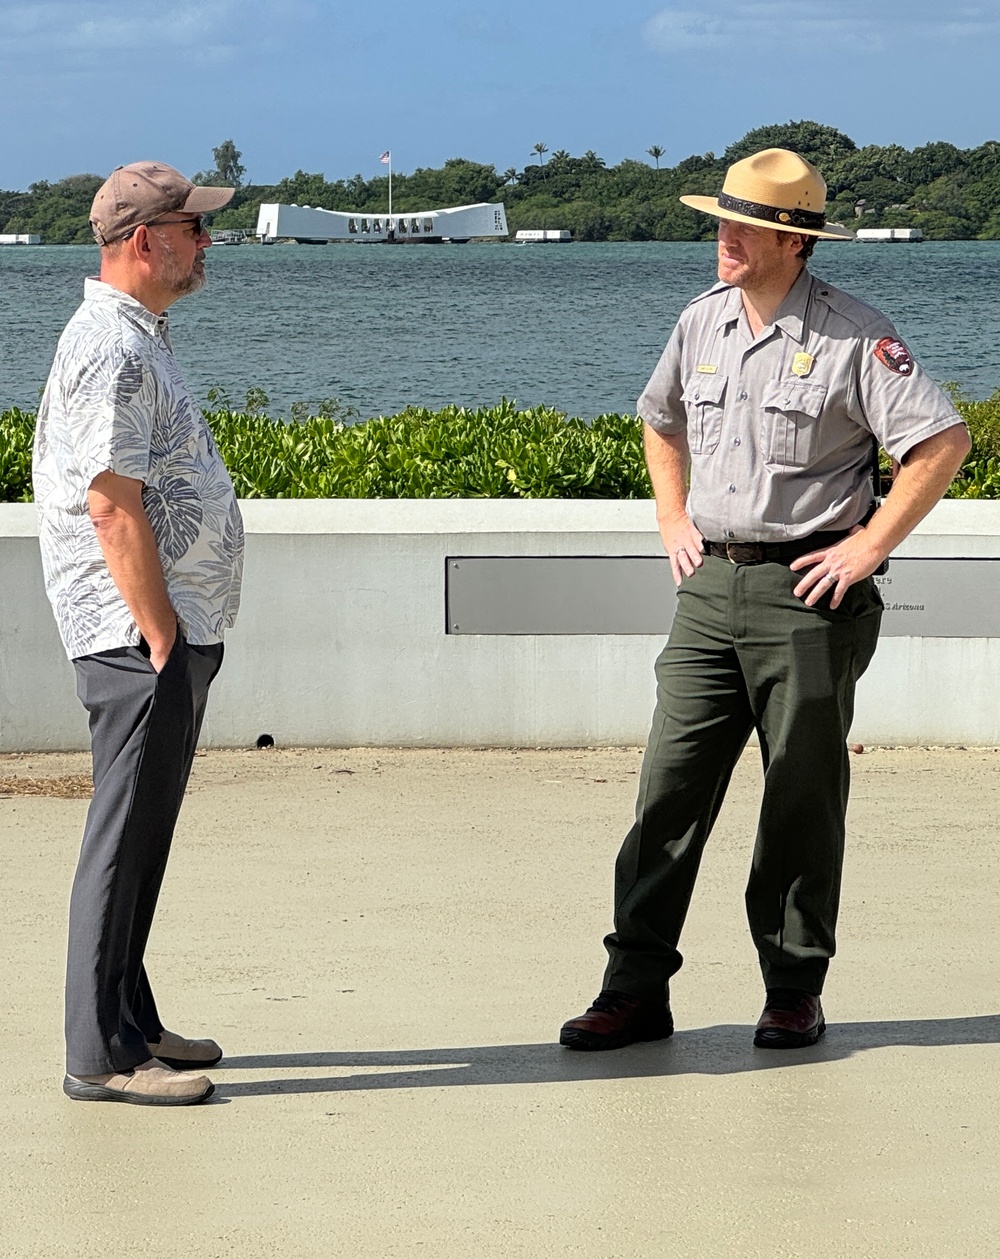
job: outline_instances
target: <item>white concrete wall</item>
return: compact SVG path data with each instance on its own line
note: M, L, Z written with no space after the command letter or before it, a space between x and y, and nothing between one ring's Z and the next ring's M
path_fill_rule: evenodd
M249 746L265 731L283 745L554 745L641 744L646 736L653 699L652 663L662 644L659 636L581 636L498 637L445 635L444 562L447 555L655 555L660 553L651 502L455 500L401 501L301 500L244 502L248 541L244 603L239 623L228 639L226 662L212 695L204 740L214 746ZM884 638L859 691L855 737L863 742L1000 745L1000 625L995 639ZM0 751L85 748L87 744L86 716L75 697L74 672L63 654L42 585L33 506L0 506ZM944 502L900 549L900 556L1000 556L1000 503Z

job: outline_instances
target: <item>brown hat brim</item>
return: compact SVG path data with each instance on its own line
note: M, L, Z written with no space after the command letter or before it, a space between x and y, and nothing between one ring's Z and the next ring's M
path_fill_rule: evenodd
M181 205L177 207L178 211L197 213L206 213L220 209L230 202L235 192L235 188L207 186L195 186Z
M784 225L721 208L716 199L708 196L685 195L678 198L682 203L689 207L713 216L754 226L760 226L801 235L808 235L823 239L844 240L855 240L854 234L848 229L838 224L826 224L823 229L818 229Z

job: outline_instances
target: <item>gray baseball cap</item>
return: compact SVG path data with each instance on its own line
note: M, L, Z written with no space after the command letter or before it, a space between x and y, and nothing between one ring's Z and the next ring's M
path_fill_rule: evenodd
M142 161L116 168L96 194L90 214L90 223L98 245L112 244L137 227L151 222L163 214L179 211L201 214L220 209L230 201L236 190L230 187L197 186L175 169L163 163L152 161Z

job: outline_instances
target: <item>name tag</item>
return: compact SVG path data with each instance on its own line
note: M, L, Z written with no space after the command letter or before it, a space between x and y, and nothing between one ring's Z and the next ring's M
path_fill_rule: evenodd
M716 365L704 364L699 364L696 368L696 372L702 374L716 374L718 369Z
M794 355L791 369L793 374L799 377L806 377L811 371L815 361L813 356L804 352L799 352Z

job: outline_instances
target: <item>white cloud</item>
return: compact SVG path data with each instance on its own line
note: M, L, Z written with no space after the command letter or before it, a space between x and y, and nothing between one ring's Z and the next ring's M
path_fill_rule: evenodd
M109 51L147 47L152 54L158 46L184 44L210 36L237 12L231 0L207 0L201 6L182 2L162 4L145 12L137 12L135 7L106 1L83 5L72 3L40 3L29 7L0 5L0 11L6 30L6 41L13 40L22 45L22 51L41 48L39 41L44 36L44 49L60 48L85 52L97 49Z
M783 48L810 46L818 49L833 44L851 47L857 53L881 51L908 37L943 40L980 39L1000 34L1000 17L994 7L965 6L942 15L935 4L924 1L900 7L896 15L868 4L848 3L830 13L810 13L793 0L762 0L758 3L740 4L730 0L712 0L699 9L666 7L648 19L641 30L646 46L665 56L699 50L712 51L766 47L775 53Z
M708 16L700 11L673 9L664 9L646 22L643 33L645 42L655 51L667 54L690 49L719 47L727 42L726 25L722 18Z
M183 52L193 64L216 64L233 59L243 49L260 45L262 37L270 37L288 21L306 21L315 13L312 5L293 0L198 0L165 0L143 9L122 0L91 0L85 5L76 0L51 0L30 4L0 0L0 27L4 32L0 50L0 64L20 73L61 68L76 70L92 68L106 74L114 67L107 59L123 53L145 54L151 61L165 53Z

